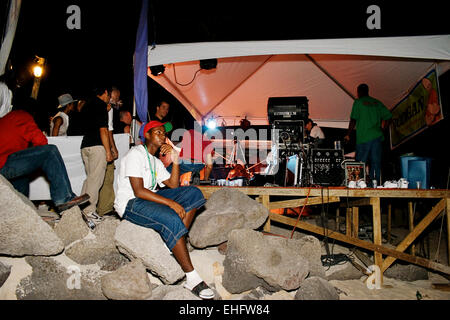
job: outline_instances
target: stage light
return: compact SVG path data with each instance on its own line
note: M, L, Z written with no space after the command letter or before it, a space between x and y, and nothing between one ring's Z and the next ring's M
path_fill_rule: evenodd
M206 59L200 60L200 68L206 70L215 69L217 65L217 59L213 58L214 59Z
M215 129L217 127L217 123L216 119L212 118L208 119L206 122L206 126L210 129Z
M155 76L158 76L164 73L165 70L165 66L163 65L157 65L155 66L150 66L151 74Z

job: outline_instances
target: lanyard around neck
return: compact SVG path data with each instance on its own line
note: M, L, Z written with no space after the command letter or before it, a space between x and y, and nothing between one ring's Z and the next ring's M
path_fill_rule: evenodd
M150 190L151 188L152 190L156 183L156 164L154 164L153 168L152 166L148 150L146 145L144 143L144 149L145 147L147 157L148 159L151 175L152 181L151 180L151 185Z

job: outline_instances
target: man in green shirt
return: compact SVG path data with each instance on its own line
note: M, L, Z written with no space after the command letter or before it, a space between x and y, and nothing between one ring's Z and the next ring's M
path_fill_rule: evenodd
M387 127L387 121L392 118L391 112L385 107L383 103L376 99L369 96L369 89L367 84L361 84L357 87L358 98L354 101L350 117L350 121L347 135L343 138L348 142L352 131L356 126L356 161L370 163L369 178L369 184L373 180L377 180L377 184L380 184L382 145L384 138L383 130Z

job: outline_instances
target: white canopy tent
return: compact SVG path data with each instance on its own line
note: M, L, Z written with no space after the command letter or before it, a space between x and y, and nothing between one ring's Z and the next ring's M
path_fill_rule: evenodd
M165 73L154 77L148 69L148 75L178 99L187 109L197 121L201 122L212 116L218 118L219 125L224 121L227 126L239 125L239 121L246 116L253 125L268 125L267 102L269 97L304 96L308 97L310 117L323 127L346 128L358 85L366 82L369 86L371 95L379 99L389 108L393 108L412 87L433 67L437 68L438 75L450 69L450 35L430 36L334 39L316 40L260 41L214 42L157 45L148 49L148 66L165 65ZM217 58L217 68L210 70L200 70L199 60Z

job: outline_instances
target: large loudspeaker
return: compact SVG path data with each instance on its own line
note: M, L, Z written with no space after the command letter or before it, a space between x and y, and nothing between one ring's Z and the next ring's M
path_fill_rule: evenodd
M345 172L342 166L342 162L344 161L344 155L342 149L312 149L310 156L311 174L311 184L315 185L332 186L340 186L343 184L345 177Z
M277 120L281 121L285 121L289 120L296 121L303 120L305 123L309 116L308 109L308 99L302 95L297 97L270 97L268 100L268 116L269 124L271 125Z

